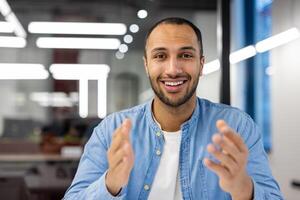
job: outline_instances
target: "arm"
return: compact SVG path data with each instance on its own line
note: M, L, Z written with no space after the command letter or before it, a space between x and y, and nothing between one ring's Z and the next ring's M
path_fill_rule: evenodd
M115 173L111 173L116 166L123 168L128 169L126 162L118 162L118 159L114 159L116 153L111 153L113 147L114 149L113 151L117 150L125 144L127 143L128 148L128 142L124 142L123 138L128 141L129 129L127 128L128 132L124 134L119 128L115 131L111 146L109 147L102 132L105 131L104 125L96 128L93 133L87 144L86 144L84 152L81 158L77 172L73 181L70 187L67 191L64 198L66 200L74 200L72 199L80 200L89 199L108 200L123 199L125 195L126 189L124 188L115 197L111 193L115 194L114 188L118 186L119 182L115 183L116 182L112 181L107 185L107 177L113 177L114 175L121 176ZM123 181L119 188L121 188L127 184L126 180L123 179ZM118 165L112 165L112 160L116 160ZM125 150L124 156L127 155ZM121 179L114 179L119 181ZM119 147L114 144L120 145ZM131 126L128 124L125 126ZM120 159L123 159L122 155Z
M249 119L245 123L243 134L245 142L249 150L248 162L247 167L247 171L252 180L254 187L254 200L260 199L267 200L267 199L282 200L283 198L279 186L274 178L273 178L269 164L268 158L266 153L264 150L261 134L260 134L256 125L253 121Z

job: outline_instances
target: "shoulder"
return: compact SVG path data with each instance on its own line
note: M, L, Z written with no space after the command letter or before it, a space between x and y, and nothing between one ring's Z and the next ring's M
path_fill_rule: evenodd
M255 127L256 125L252 118L245 112L240 109L236 107L231 106L219 103L215 103L205 99L198 98L198 101L200 112L201 117L205 119L211 119L214 121L221 119L226 121L229 126L230 126L237 131L239 131L243 132L245 128L250 126Z
M222 116L226 116L241 117L246 119L251 120L251 117L246 113L240 109L239 108L224 104L220 103L215 103L210 101L206 99L198 98L199 109L206 114L212 113L216 115Z
M143 103L145 104L142 104L135 106L131 108L125 109L111 114L104 118L103 121L105 123L114 123L118 124L122 123L123 120L127 118L134 119L140 116L145 114L148 103Z

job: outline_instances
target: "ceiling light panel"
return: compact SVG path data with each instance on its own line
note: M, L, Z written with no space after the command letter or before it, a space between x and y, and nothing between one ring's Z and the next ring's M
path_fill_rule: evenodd
M22 37L6 36L0 36L0 47L5 48L24 48L26 45L26 40Z
M47 34L70 34L91 35L123 35L126 33L127 29L126 25L122 23L94 23L72 22L31 22L28 26L28 30L30 33Z
M10 14L5 17L6 21L10 23L11 24L12 24L14 32L17 35L15 36L26 38L27 34L23 27L17 18L15 14L11 12Z
M52 64L49 69L55 79L66 80L79 80L83 79L88 80L95 80L106 79L110 70L110 66L103 64Z
M235 64L239 62L247 59L256 55L256 50L253 45L248 45L250 46L245 47L234 52L230 54L230 62L231 64Z
M0 0L0 11L3 16L7 16L11 11L11 9L9 5L6 0Z
M71 49L118 49L120 45L120 40L115 38L82 38L62 37L41 37L37 39L36 44L39 48L46 48Z
M288 30L273 36L259 42L255 45L257 51L261 53L269 50L278 46L285 44L294 40L300 38L300 33L298 29L296 28L292 28Z
M31 79L29 80L38 79L46 79L50 76L48 72L43 65L39 64L31 64L25 63L27 64L17 63L0 63L0 79L5 80L10 80Z

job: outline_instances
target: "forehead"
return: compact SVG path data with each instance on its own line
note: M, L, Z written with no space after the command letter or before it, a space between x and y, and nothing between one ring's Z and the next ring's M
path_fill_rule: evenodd
M149 36L147 41L146 48L148 50L155 48L163 47L164 48L174 47L174 48L178 47L179 48L183 46L191 46L195 48L195 49L199 49L199 46L197 37L195 31L188 25L184 24L180 25L174 24L160 24L155 28Z

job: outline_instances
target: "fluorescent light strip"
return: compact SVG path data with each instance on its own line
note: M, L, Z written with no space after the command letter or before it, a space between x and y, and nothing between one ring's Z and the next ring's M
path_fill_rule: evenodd
M98 110L98 117L100 118L104 118L107 114L107 80L101 79L103 80L98 80L98 106L97 104Z
M88 80L84 80L83 79L79 80L79 116L83 118L86 118L88 115Z
M13 33L14 31L13 26L11 25L12 24L5 21L0 21L0 32L3 33Z
M0 12L1 12L3 16L7 16L11 11L11 9L9 5L6 0L0 0Z
M255 46L251 45L234 52L230 54L230 62L231 64L235 64L248 58L256 55L256 51L260 53L264 52L281 45L285 44L294 40L300 38L300 31L296 28L292 28L288 30L274 36L268 38L257 43ZM203 74L205 75L218 71L220 68L220 63L217 59L204 65Z
M121 44L119 39L113 38L81 38L61 37L41 37L37 39L36 44L39 48L48 48L69 49L118 49L120 45Z
M50 92L52 93L46 92L34 92L30 94L30 99L38 103L42 106L51 107L72 107L73 105L72 101L71 101L70 97L68 97L66 93L62 92Z
M123 35L127 32L127 28L125 24L121 23L94 23L72 22L30 22L28 26L28 30L30 33L49 34L71 34L92 35Z
M105 81L110 70L109 66L105 64L52 64L49 69L50 71L53 75L54 79L67 80L79 80L83 79L90 80L98 80L105 79Z
M8 63L0 63L0 79L3 80L13 80L28 79L32 80L33 79L46 79L49 77L49 73L48 72L44 67L43 65L39 64L28 64Z
M26 45L26 41L25 39L21 37L7 36L0 36L0 47L11 48L24 48Z
M14 31L14 33L17 35L15 36L26 38L27 34L26 32L17 18L13 12L10 13L10 14L5 17L6 21L12 24Z
M257 51L261 53L269 50L276 47L292 41L299 38L300 37L300 33L298 29L296 28L292 28L288 30L281 33L268 38L259 42L255 45Z
M220 63L218 59L217 59L215 60L214 60L210 62L205 64L203 70L203 74L206 75L207 75L214 72L218 71L220 68Z
M241 61L254 56L256 55L256 51L253 45L251 45L246 47L245 47L230 54L230 62L231 64L235 64Z

